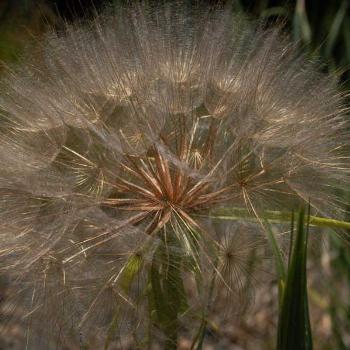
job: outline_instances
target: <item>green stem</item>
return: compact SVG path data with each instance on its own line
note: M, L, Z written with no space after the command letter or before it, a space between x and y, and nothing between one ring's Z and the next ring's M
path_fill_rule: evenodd
M164 346L164 350L177 350L177 343L179 324L179 315L183 312L188 309L182 275L182 256L178 254L179 242L174 234L166 237L164 233L161 237L161 241L154 255L150 271L151 293L150 305L151 310L155 312L155 320L157 325L161 330L166 338Z
M190 350L201 350L203 346L204 339L207 325L208 321L208 315L213 295L215 283L217 275L216 271L217 263L216 261L214 264L214 269L209 287L209 292L208 296L207 303L203 311L202 320L200 325L199 330L191 346Z
M212 212L209 217L213 219L224 220L236 220L247 219L253 221L257 220L247 209L239 208L221 208ZM338 220L316 216L310 216L310 226L326 227L333 228L350 229L350 222ZM290 212L274 211L268 210L264 212L264 216L268 221L273 223L290 222L291 214Z

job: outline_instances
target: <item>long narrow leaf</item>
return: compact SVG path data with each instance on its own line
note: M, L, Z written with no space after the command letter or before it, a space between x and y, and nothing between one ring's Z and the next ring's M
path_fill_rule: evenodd
M269 223L265 218L264 223L265 229L267 234L270 245L271 246L274 258L276 269L278 276L279 295L281 300L283 294L283 290L285 285L286 277L285 264L283 260L283 257L276 238L274 233L271 228L271 227Z
M150 312L155 316L154 320L156 324L162 331L166 339L164 347L165 350L177 349L178 315L188 309L183 281L181 274L181 259L176 252L175 246L177 242L170 242L173 244L166 247L164 242L162 242L154 255L150 272L150 291L151 295L150 302L150 306L154 309Z
M348 2L347 0L343 0L343 1L337 12L337 13L332 23L328 36L326 44L325 53L326 57L330 57L332 53L332 51L339 36L341 32L341 26L343 22L347 12Z
M295 10L293 28L294 39L296 40L300 40L300 39L306 44L310 44L312 40L312 32L310 24L308 20L308 19L305 6L305 0L297 0L297 2Z
M295 237L295 241L289 266L287 276L279 318L277 350L312 350L312 339L310 322L309 317L307 289L307 274L306 270L307 254L308 226L306 229L304 221L305 215L304 209L301 209L299 213L297 229Z

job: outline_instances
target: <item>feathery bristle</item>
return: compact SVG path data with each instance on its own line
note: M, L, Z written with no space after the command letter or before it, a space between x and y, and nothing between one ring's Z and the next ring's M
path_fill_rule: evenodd
M146 295L153 277L160 275L168 285L179 287L180 277L197 286L197 292L189 292L182 286L179 293L198 301L206 293L205 289L212 273L217 274L215 281L227 291L226 296L242 295L242 273L252 251L261 239L260 225L240 226L234 234L223 229L216 233L210 215L219 207L244 207L258 217L264 209L292 209L296 203L306 201L324 215L340 217L345 207L339 199L339 192L349 184L348 131L344 98L335 86L334 77L319 74L316 64L307 60L279 29L266 30L221 8L205 9L176 2L155 7L143 3L118 8L116 15L109 9L91 22L67 26L64 33L50 33L32 58L19 67L13 67L1 81L0 109L0 187L1 270L9 280L10 305L17 308L15 319L28 324L26 347L51 349L84 339L100 349L103 342L115 341L125 334L130 338L144 337L146 327L152 328L156 319L144 310L153 303ZM198 313L194 303L181 315L170 308L184 325L190 317L193 323ZM163 323L164 329L169 330L174 324Z

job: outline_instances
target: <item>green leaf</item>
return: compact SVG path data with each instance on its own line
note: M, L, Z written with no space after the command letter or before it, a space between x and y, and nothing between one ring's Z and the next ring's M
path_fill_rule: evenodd
M348 16L344 21L343 31L344 41L343 39L346 54L347 62L350 62L350 19Z
M311 44L312 38L312 32L310 24L308 20L305 5L305 0L297 0L294 17L293 24L293 29L294 39L296 40L300 40L300 39L306 44Z
M330 28L329 33L326 44L325 53L326 57L330 57L335 44L338 37L341 33L341 26L343 22L347 12L348 3L347 0L344 0L339 8Z
M150 273L151 287L152 296L153 296L152 300L156 317L156 321L161 328L166 328L169 318L167 304L163 292L161 282L161 276L159 272L159 268L153 260Z
M182 276L182 260L177 251L177 242L172 241L171 244L162 242L153 256L152 265L150 269L150 283L149 298L150 312L155 323L162 331L166 337L166 341L164 347L165 350L176 349L177 345L178 318L179 314L186 311L188 307Z
M270 225L266 219L264 219L264 225L273 254L275 263L276 269L278 276L279 296L281 301L286 280L286 270L281 251L278 243L274 233L273 232Z
M277 350L312 350L312 338L308 307L307 284L307 275L306 268L307 256L308 224L305 229L304 219L305 221L305 212L302 208L299 213L297 228L295 236L295 241L288 269L285 287L280 308L277 345Z

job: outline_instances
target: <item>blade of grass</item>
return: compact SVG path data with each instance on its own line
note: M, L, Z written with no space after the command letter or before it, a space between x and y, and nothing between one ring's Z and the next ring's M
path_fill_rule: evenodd
M269 223L265 218L264 220L264 225L270 245L272 249L273 254L278 278L279 298L281 303L285 285L286 277L285 265L281 251L278 243L274 233Z
M347 62L350 62L350 17L347 17L344 21L343 32L344 40L343 40L346 52Z
M282 302L279 315L277 346L277 350L293 350L297 349L304 350L312 350L312 339L310 322L309 317L307 289L307 274L306 270L307 254L308 228L308 224L305 228L305 212L302 208L299 213L296 233L295 234L295 241L290 260Z
M312 32L310 24L308 20L305 5L305 0L297 0L294 16L293 23L293 32L294 38L297 42L297 40L301 40L306 44L310 44L312 40Z
M161 330L166 338L164 346L164 350L170 350L177 349L178 317L180 313L185 312L188 308L186 297L185 290L181 273L182 270L181 265L182 263L181 258L176 252L176 247L177 243L173 240L170 242L162 242L159 246L154 255L150 272L150 299L151 315L154 315L154 321Z
M295 219L294 216L294 211L292 211L291 220L290 238L289 248L288 257L288 267L289 267L291 262L292 250L294 242L294 223Z
M348 5L348 1L347 0L343 0L341 5L338 10L330 28L325 48L325 55L327 58L331 57L332 52L335 45L338 37L341 33L341 27L347 12Z

